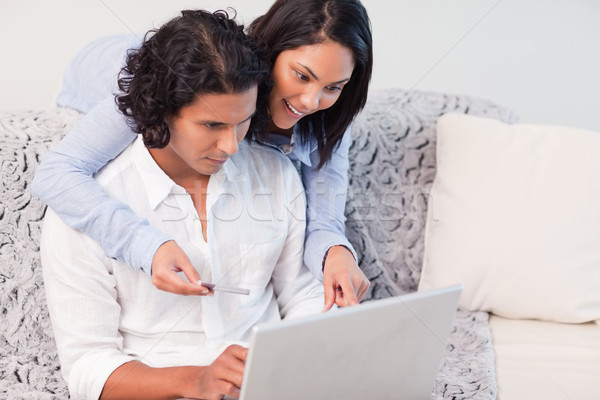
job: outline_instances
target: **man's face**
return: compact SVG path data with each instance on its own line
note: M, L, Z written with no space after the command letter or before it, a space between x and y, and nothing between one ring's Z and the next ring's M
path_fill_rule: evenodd
M198 174L207 176L218 172L229 157L238 151L238 143L243 140L249 128L252 117L256 110L257 86L244 92L231 94L200 94L192 104L182 108L178 114L167 118L166 122L170 130L170 141L167 147L161 151L151 151L153 156L164 171L174 179Z

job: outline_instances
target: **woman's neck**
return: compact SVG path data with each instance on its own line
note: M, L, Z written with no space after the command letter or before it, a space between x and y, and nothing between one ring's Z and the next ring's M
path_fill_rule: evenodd
M269 123L269 132L273 134L276 134L288 137L291 137L293 132L293 127L286 129L282 129L278 127L274 124L272 120Z

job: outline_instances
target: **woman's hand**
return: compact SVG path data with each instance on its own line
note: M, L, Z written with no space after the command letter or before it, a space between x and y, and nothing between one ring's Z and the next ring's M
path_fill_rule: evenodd
M183 250L179 247L175 241L167 241L161 245L154 255L152 263L152 282L158 289L176 294L185 295L207 295L211 292L207 288L197 284L200 278L198 273ZM177 273L183 271L188 280L186 281L180 277Z
M323 311L327 311L331 309L334 303L341 307L358 304L364 297L370 285L370 282L359 267L351 252L345 246L334 246L329 249L325 260L323 282L325 294L325 303Z

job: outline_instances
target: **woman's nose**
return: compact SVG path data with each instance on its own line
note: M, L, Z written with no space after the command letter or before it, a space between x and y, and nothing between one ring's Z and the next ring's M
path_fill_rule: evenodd
M316 88L308 89L300 96L300 101L303 108L302 112L306 113L314 111L318 109L320 101L321 95L321 90Z

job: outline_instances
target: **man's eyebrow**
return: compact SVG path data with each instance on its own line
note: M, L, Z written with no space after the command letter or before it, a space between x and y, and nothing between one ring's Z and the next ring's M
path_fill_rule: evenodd
M251 119L256 115L257 111L256 108L250 115L239 123L240 124L245 122Z
M207 124L220 125L227 125L227 123L223 121L219 120L196 120L195 123L201 125ZM245 122L253 118L256 114L257 110L255 109L248 117L241 121L235 125L240 124Z
M226 124L222 121L216 120L211 120L205 119L207 120L196 120L195 123L199 125L211 124L216 125L218 124L222 125Z
M251 119L255 116L257 112L256 107L254 110L248 117L237 123L235 124L238 125L244 123Z
M297 63L301 66L306 69L311 76L316 80L319 81L319 79L313 71L307 66L301 63ZM346 78L339 81L333 82L330 84L338 84L346 82L350 80L350 78Z

